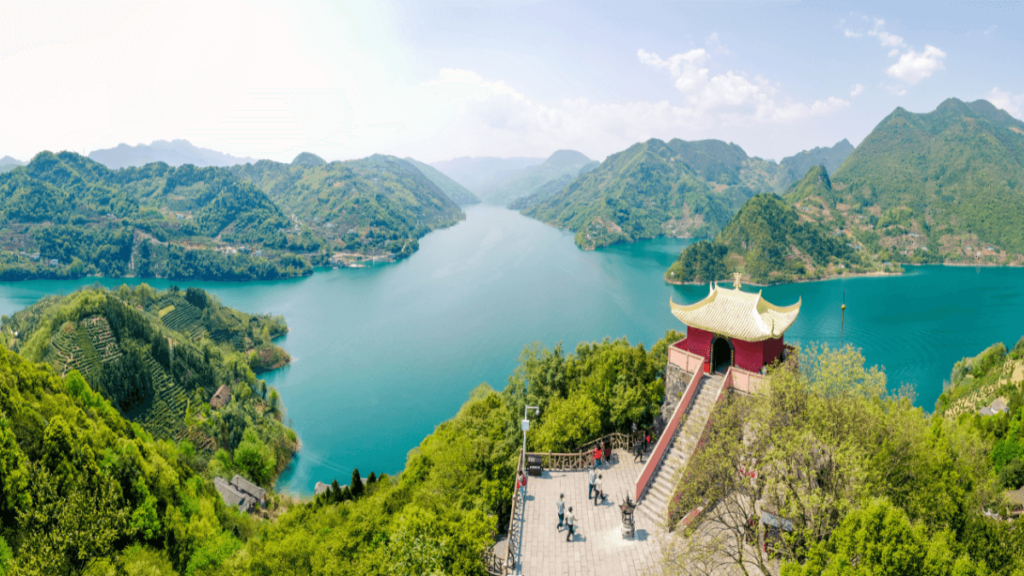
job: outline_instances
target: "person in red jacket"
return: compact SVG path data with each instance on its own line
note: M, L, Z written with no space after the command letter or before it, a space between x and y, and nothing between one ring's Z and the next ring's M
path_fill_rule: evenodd
M595 466L600 466L601 462L601 452L600 445L596 446L595 445L594 456Z

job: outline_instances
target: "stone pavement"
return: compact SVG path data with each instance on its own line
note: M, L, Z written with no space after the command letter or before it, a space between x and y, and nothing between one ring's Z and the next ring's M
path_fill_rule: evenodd
M628 576L657 572L660 554L655 535L664 531L642 515L636 514L636 537L628 540L620 536L621 514L619 507L627 494L631 494L642 467L640 463L633 463L633 456L622 450L615 450L612 465L604 464L598 471L603 477L607 501L595 507L593 500L587 498L588 484L586 471L556 472L545 471L542 477L529 477L520 561L523 576L577 575ZM577 527L573 542L566 542L566 529L558 530L556 504L559 493L565 493L566 511L572 505L576 518Z

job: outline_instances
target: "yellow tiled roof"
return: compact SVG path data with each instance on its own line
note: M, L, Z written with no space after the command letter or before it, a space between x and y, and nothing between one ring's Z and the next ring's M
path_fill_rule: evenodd
M755 294L713 285L709 295L699 302L689 305L679 305L670 300L670 304L673 315L687 325L740 340L756 342L780 337L797 318L802 300L793 305L785 307L776 306L763 299L760 291Z

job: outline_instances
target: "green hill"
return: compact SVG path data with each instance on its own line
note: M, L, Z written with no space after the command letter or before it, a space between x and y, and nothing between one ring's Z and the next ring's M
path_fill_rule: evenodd
M576 244L582 248L591 249L622 241L628 242L665 235L683 237L712 237L727 223L731 214L730 205L736 195L746 198L755 193L742 184L747 156L738 146L712 140L691 143L678 140L668 142L652 139L609 157L597 168L578 177L558 193L527 209L522 213L553 225L576 232Z
M983 264L1024 264L1024 177L1024 124L984 100L968 103L949 98L931 113L915 114L900 108L881 121L833 175L831 192L793 196L796 206L829 228L848 230L882 259L905 262L937 262Z
M405 160L417 168L425 176L441 189L447 196L460 206L470 205L479 203L481 201L475 195L463 186L431 166L415 160L411 158L405 158Z
M519 198L531 195L552 182L569 181L580 173L581 169L591 163L591 160L581 153L571 150L560 150L555 152L542 163L517 169L499 172L480 188L479 195L484 201L499 204L506 204Z
M772 284L797 280L816 279L839 274L881 271L884 266L870 259L863 259L845 235L838 234L801 215L774 193L758 194L747 201L713 242L699 242L685 248L679 258L665 273L666 280L673 283L702 282L727 279L735 272L739 272L745 281L760 284ZM794 185L793 190L823 189L829 186L827 172L820 166L811 170L804 179Z
M787 189L795 182L803 178L810 169L819 165L823 166L828 173L834 173L841 165L844 160L853 152L854 148L846 138L831 147L816 147L785 158L779 164L779 180L777 190L782 191Z
M113 170L73 152L41 152L28 165L0 175L0 245L5 250L0 257L0 279L61 278L91 275L243 280L253 278L266 279L310 273L310 262L293 254L287 218L262 191L223 168L170 167L160 162L137 168Z
M198 448L212 451L221 446L230 451L238 444L247 420L269 433L281 435L277 394L253 374L281 366L289 361L288 355L271 341L288 330L282 318L250 315L221 305L215 298L200 289L156 291L143 284L135 288L123 287L113 292L99 287L85 289L65 297L50 296L4 320L0 327L9 347L32 361L48 363L62 377L75 370L127 419L139 423L157 439L191 438ZM232 390L233 402L211 415L209 401L221 385ZM283 443L281 468L289 455Z
M230 169L244 181L253 182L290 215L294 225L293 231L306 240L311 248L328 247L335 254L334 262L354 263L371 257L392 260L410 255L418 248L418 239L433 229L452 225L466 217L457 204L412 164L392 156L375 155L364 159L331 163L315 166L291 165L265 160Z

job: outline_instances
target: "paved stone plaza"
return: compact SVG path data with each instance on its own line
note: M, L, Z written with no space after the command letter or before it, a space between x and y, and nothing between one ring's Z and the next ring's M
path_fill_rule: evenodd
M583 471L563 472L545 472L539 477L529 477L520 561L524 576L579 575L623 576L655 573L658 568L659 554L656 533L664 531L642 515L636 513L636 536L632 539L623 538L620 533L621 517L619 506L628 494L633 494L635 482L641 471L641 463L633 463L633 455L616 449L612 465L602 465L598 472L604 476L604 491L609 497L604 503L595 507L593 500L587 498L588 488L587 474ZM566 529L557 529L557 514L555 503L560 493L565 495L566 509L572 505L576 517L577 529L573 541L566 542Z

